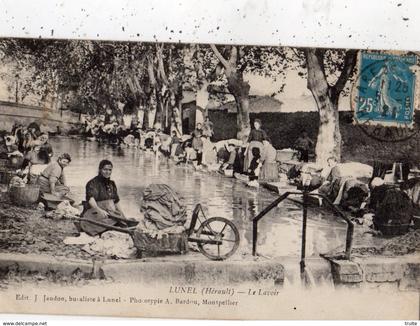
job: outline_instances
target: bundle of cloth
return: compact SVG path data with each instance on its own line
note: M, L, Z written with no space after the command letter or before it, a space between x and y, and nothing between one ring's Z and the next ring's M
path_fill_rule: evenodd
M185 229L184 225L187 219L186 208L178 194L169 186L165 184L151 184L143 191L143 198L141 208L144 214L144 218L139 226L142 229L146 231L159 231L167 233L182 233Z
M372 176L373 168L368 165L356 162L340 163L332 168L326 182L320 187L318 191L324 194L335 204L347 209L355 208L358 209L367 198L369 194L368 182Z
M124 258L122 259L135 258L137 255L137 249L134 245L133 241L130 235L114 231L107 231L102 234L100 238L98 237L91 237L85 234L80 237L69 237L64 239L64 243L69 244L85 244L81 249L93 256L97 256L99 254L110 257L115 258Z
M286 175L288 179L290 184L294 184L300 186L302 182L306 175L310 175L312 179L311 181L310 190L314 189L319 188L324 180L321 180L322 170L323 172L323 167L315 163L310 163L294 162L288 161L290 162L284 162L280 163L279 170Z
M60 202L54 210L48 211L45 213L45 217L48 218L56 220L67 218L75 218L80 215L80 211L76 208L71 205L70 201L66 200Z
M130 146L136 146L136 139L133 134L128 134L128 135L124 137L123 141L125 145Z
M26 185L25 181L21 178L19 176L16 176L12 177L9 183L9 188L14 187L25 187Z
M180 197L172 188L165 184L151 184L144 190L142 200L141 209L144 215L143 218L137 226L137 231L133 239L139 254L147 253L147 255L155 256L164 253L185 253L188 249L188 242L185 224L187 219L186 214L186 207L182 202Z

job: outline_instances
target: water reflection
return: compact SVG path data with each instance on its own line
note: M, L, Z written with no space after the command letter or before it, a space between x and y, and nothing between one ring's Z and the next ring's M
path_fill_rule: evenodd
M139 208L139 199L144 188L151 183L165 183L171 186L183 196L190 216L194 206L198 203L202 204L208 216L222 216L234 221L239 230L241 238L241 245L238 253L251 254L252 240L252 218L274 199L274 195L263 189L257 190L247 187L239 181L195 171L189 167L177 166L172 161L164 159L158 160L154 154L140 151L130 148L117 148L92 142L66 138L50 140L56 153L69 152L73 159L70 166L66 170L68 181L78 201L84 200L86 182L97 174L97 168L99 161L106 158L112 161L114 165L112 178L118 186L122 204L127 215L137 216ZM259 224L258 251L269 256L300 256L302 215L300 205L286 200L278 207L270 212ZM308 216L307 243L307 256L321 254L344 244L346 225L335 218L319 210L310 210Z

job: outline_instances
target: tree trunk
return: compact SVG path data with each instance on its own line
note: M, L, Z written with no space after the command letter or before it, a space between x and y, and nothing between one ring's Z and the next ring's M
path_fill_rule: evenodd
M322 49L306 49L305 51L308 73L307 81L308 88L312 93L317 105L320 120L319 123L319 129L315 151L316 157L316 162L324 165L329 157L335 157L339 162L341 157L341 135L339 127L338 104L338 97L331 96L331 90L329 86L325 75L323 59L324 54Z
M230 93L234 96L237 108L237 127L238 131L241 135L245 134L249 134L250 130L249 105L249 96L250 86L248 82L243 81L242 74L237 72L228 76L228 88Z
M202 84L196 92L196 105L206 110L208 103L209 99L209 95L208 88L209 83L205 81Z
M148 105L147 104L144 108L143 122L141 126L141 127L143 130L147 130L149 127L149 111L150 109Z
M324 60L325 50L321 49L308 48L304 50L305 54L308 73L307 82L308 88L312 93L318 108L320 121L319 128L319 132L315 151L317 163L325 164L329 157L333 157L340 161L341 157L341 136L339 124L339 117L338 104L340 95L353 72L357 61L357 50L346 50L344 58L342 68L337 80L334 85L328 84L324 67Z
M169 99L165 98L164 103L163 109L164 107L163 113L164 111L163 117L164 115L163 122L163 131L164 129L166 133L168 129L168 117L169 113L168 100Z
M219 59L220 65L224 69L228 84L228 91L234 96L237 108L237 122L238 136L241 136L245 134L249 134L250 130L249 107L249 98L250 86L248 82L244 81L243 77L244 65L241 69L237 67L240 62L241 50L236 46L231 46L229 53L229 59L225 58L213 43L210 46L215 55Z
M317 103L320 108L319 113L319 128L316 146L315 148L316 160L317 163L323 164L327 163L328 158L333 157L340 161L341 157L341 134L339 124L339 114L337 104L333 101L331 101L329 97L325 96L326 97L316 98Z
M154 124L158 123L162 126L163 126L162 121L163 123L163 99L159 90L156 87L156 111Z
M183 135L184 132L182 123L183 121L183 116L182 97L182 91L180 91L179 95L177 98L177 102L176 106L177 110L175 115L174 113L175 121L175 125L179 135Z
M249 106L249 100L248 96L243 96L238 97L235 97L235 100L237 108L237 124L238 132L242 134L249 134L250 130Z

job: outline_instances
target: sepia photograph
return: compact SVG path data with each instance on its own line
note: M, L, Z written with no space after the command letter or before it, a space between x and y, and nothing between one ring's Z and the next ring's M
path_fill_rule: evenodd
M418 83L420 63L417 52L305 47L64 39L0 38L0 312L151 317L227 319L418 319L420 279L420 116Z

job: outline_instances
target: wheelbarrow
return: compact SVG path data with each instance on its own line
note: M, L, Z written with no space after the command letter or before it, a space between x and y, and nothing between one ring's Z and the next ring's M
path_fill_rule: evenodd
M180 233L171 233L163 234L161 238L156 238L145 232L137 228L137 224L131 220L118 218L128 226L126 227L113 226L86 218L78 218L77 221L83 221L115 231L125 233L130 235L136 248L140 254L146 252L155 256L160 253L185 254L188 252L188 242L192 242L197 244L198 249L203 255L212 260L224 260L230 257L235 253L239 246L240 240L239 233L234 223L227 219L222 217L212 217L207 219L201 205L197 204L193 211L189 227L184 231ZM200 225L195 229L199 221ZM199 218L201 214L204 219Z

